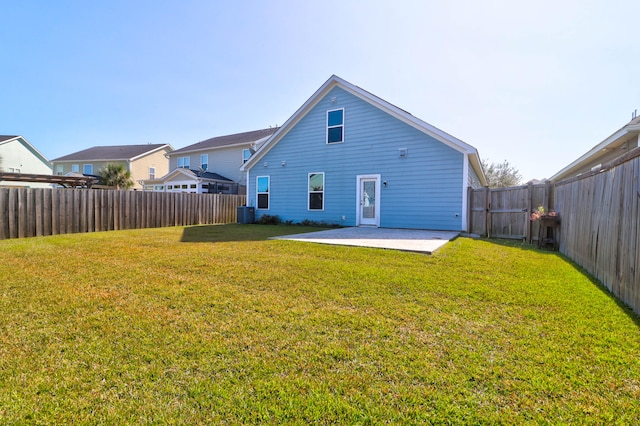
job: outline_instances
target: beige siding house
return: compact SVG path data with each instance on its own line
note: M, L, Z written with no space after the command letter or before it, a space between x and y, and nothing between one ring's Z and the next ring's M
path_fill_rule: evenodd
M131 173L134 184L133 189L142 189L142 181L165 175L169 169L168 154L174 150L170 144L147 144L143 145L97 146L61 157L52 160L54 175L66 175L70 173L79 173L85 175L99 175L100 171L108 164L123 164Z

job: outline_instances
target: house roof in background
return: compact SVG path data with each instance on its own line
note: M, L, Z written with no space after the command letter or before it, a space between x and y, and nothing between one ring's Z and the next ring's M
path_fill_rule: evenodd
M598 144L567 166L552 176L549 180L554 181L558 181L575 176L585 169L595 166L599 163L601 159L610 155L612 150L621 148L632 138L637 138L640 133L640 116L637 116L611 135Z
M325 96L335 87L339 87L357 97L426 134L460 152L467 155L473 168L477 173L482 185L486 185L486 180L478 152L474 147L419 119L408 112L333 74L267 141L240 169L245 170L251 167L281 139Z
M72 161L129 161L134 160L141 156L166 148L173 150L170 144L144 144L142 145L129 145L107 146L97 146L80 151L57 158L51 161L57 162Z
M2 142L17 138L20 136L16 135L0 135L0 142Z
M229 135L215 137L181 148L171 152L171 155L175 154L200 151L217 148L239 144L257 142L270 136L278 130L278 127L245 132Z

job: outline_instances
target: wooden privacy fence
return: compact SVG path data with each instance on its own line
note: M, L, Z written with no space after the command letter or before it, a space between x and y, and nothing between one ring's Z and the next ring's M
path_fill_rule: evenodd
M487 237L527 239L530 243L537 239L539 223L528 221L529 214L541 205L548 209L555 209L559 216L559 250L602 282L612 293L640 315L640 148L635 148L625 155L593 172L552 184L519 186L510 188L476 189L469 191L469 231Z
M492 238L521 239L531 242L537 240L539 223L529 221L530 214L540 206L548 208L552 201L552 196L551 186L547 184L539 185L528 185L504 188L493 188L471 189L469 193L469 232Z
M0 188L0 239L19 238L74 233L115 230L236 222L237 218L237 206L245 204L246 199L245 195L174 193L80 189L12 188Z
M640 148L637 148L624 157L596 172L555 184L555 207L561 216L560 235L560 251L572 259L604 284L610 291L640 315Z

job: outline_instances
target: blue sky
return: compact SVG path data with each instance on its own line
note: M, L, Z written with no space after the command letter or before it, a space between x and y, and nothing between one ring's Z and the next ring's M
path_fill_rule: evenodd
M634 1L456 1L331 1L195 1L191 0L19 1L0 0L0 53L3 61L0 70L0 134L23 135L50 160L95 145L170 143L176 149L208 138L283 124L333 73L476 147L482 158L495 162L508 161L519 170L525 179L549 177L625 124L640 105L640 55L638 21L640 2Z

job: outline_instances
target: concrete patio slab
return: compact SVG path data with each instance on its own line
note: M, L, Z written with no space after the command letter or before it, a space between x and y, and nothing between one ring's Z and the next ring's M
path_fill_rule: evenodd
M397 229L366 227L350 227L348 228L339 228L323 231L275 237L271 239L278 239L340 245L382 248L425 253L430 254L456 237L461 233L452 231L440 231L405 229Z

